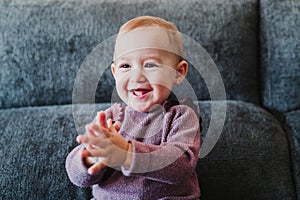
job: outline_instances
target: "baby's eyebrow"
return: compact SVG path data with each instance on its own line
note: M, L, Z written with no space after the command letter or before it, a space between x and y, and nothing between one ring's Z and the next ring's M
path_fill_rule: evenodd
M142 56L138 59L140 59L140 61L145 62L147 60L154 60L161 63L162 61L162 60L161 56L153 55L144 55L146 56ZM118 62L130 62L130 58L120 57L118 58L117 58L114 60L112 60L111 64Z
M160 57L156 56L146 56L142 58L142 62L143 61L151 59L155 60L159 62L161 62L162 61Z
M118 61L119 62L128 62L128 59L126 59L121 57L119 58L115 58L117 59L113 60L111 64L112 64Z

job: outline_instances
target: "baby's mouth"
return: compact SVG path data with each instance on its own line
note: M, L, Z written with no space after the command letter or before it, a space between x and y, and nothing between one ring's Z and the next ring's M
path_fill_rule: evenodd
M130 91L134 96L139 97L145 97L148 93L152 91L151 89L139 88L134 89L130 90Z

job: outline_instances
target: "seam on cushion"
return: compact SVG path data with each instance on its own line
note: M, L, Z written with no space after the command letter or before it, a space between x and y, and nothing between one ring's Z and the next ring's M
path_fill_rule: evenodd
M295 172L296 170L294 166L293 157L291 148L292 144L292 140L293 139L289 138L293 136L289 136L289 132L293 132L291 128L287 126L286 120L286 116L284 119L284 124L281 124L282 127L286 138L287 139L287 143L288 147L289 157L290 169L292 173L292 177L293 183L295 194L296 199L299 199L300 197L299 198L297 190L297 186L296 177L297 179Z

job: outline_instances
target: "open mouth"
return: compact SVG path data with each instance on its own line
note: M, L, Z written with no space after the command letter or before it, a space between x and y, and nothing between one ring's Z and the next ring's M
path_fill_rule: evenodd
M129 91L135 96L139 98L142 98L148 96L148 94L153 90L149 89L141 88L135 88L137 89L133 89Z

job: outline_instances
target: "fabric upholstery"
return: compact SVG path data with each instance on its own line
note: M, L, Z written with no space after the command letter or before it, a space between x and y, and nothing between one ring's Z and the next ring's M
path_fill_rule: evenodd
M76 144L75 139L78 134L84 132L83 126L92 120L96 111L108 107L108 104L100 104L95 108L91 105L77 105L72 109L72 105L6 109L0 112L0 136L0 155L1 159L0 168L0 187L2 199L88 199L90 194L88 189L83 189L73 186L67 177L64 164L66 156ZM232 199L290 199L294 196L292 175L289 171L289 160L285 135L275 119L265 111L253 105L240 102L228 102L225 126L218 142L208 156L200 160L197 168L203 199L219 199L223 198ZM210 123L211 109L210 102L199 102L203 124L202 138L205 143L205 136ZM216 102L218 110L222 104ZM252 126L257 127L254 132Z
M300 107L300 53L300 34L299 36L300 28L300 6L298 0L280 1L282 0L261 0L261 11L260 16L261 36L260 40L261 46L261 52L260 56L261 60L261 73L262 85L261 83L263 105L275 111L286 112Z
M296 110L289 113L285 114L285 122L287 130L288 137L290 142L291 155L291 159L293 166L294 175L296 187L297 195L298 198L300 198L300 119L300 110Z
M0 181L1 199L90 199L89 193L73 185L68 181L68 177L65 168L65 159L68 153L75 145L75 138L77 134L72 117L71 106L58 106L60 107L25 108L1 110L0 115L1 136L0 139L0 155L1 159L0 166L0 170L1 176Z
M72 185L67 176L64 164L67 154L76 145L75 138L78 134L84 132L84 125L92 120L97 110L107 108L111 100L115 100L114 81L109 68L113 50L113 38L118 31L118 27L130 19L142 15L153 15L162 17L175 23L181 32L203 46L216 64L224 82L227 98L227 114L224 128L218 142L210 153L199 161L197 168L202 195L202 200L230 199L234 200L247 199L290 199L295 200L300 198L300 141L299 137L300 101L300 57L299 52L300 0L191 0L187 1L175 0L93 0L86 1L68 0L48 0L44 1L32 0L6 0L0 2L0 181L0 199L91 199L90 189L83 189ZM211 98L206 85L207 81L213 85L218 83L214 76L205 81L196 69L207 69L207 65L192 61L200 56L190 48L191 53L187 55L187 61L191 63L187 78L196 93L201 112L203 130L201 134L204 145L212 114L211 103L217 104L217 112L225 102L221 101L210 102ZM76 105L71 103L93 103L100 102L95 108L93 104L80 104ZM107 69L100 77L101 68ZM275 120L274 116L280 116L280 121ZM95 51L100 46L104 51ZM222 120L217 118L217 124Z
M215 147L206 157L199 160L197 170L199 177L199 182L202 193L201 200L218 199L279 199L296 199L294 188L293 177L290 169L291 167L286 134L276 119L266 111L252 104L239 102L228 102L227 107L227 114L225 124L221 135ZM210 110L210 103L200 103L200 109L202 112L203 126L204 130L201 134L205 135L210 118L207 114L207 110Z
M175 23L184 34L192 38L203 46L208 52L217 65L224 81L227 92L227 98L231 99L258 102L257 69L257 43L258 39L257 18L257 0L238 1L240 0L185 1L162 0L156 1L106 1L108 0L82 2L73 0L61 1L52 0L40 2L34 0L23 2L14 0L0 2L0 62L1 76L6 78L0 78L0 108L61 104L67 104L72 102L72 93L75 78L81 65L88 54L101 42L117 33L119 26L132 18L142 15L153 15L165 18ZM111 94L114 88L114 82L108 68L99 83L99 88L95 96L97 102L110 102ZM188 76L188 80L193 86L199 100L206 100L210 98L204 82L196 71L191 69ZM96 90L90 85L99 79L97 77L84 83L83 87L86 92ZM94 97L82 101L89 102L94 101ZM110 62L104 63L105 67L109 67Z

